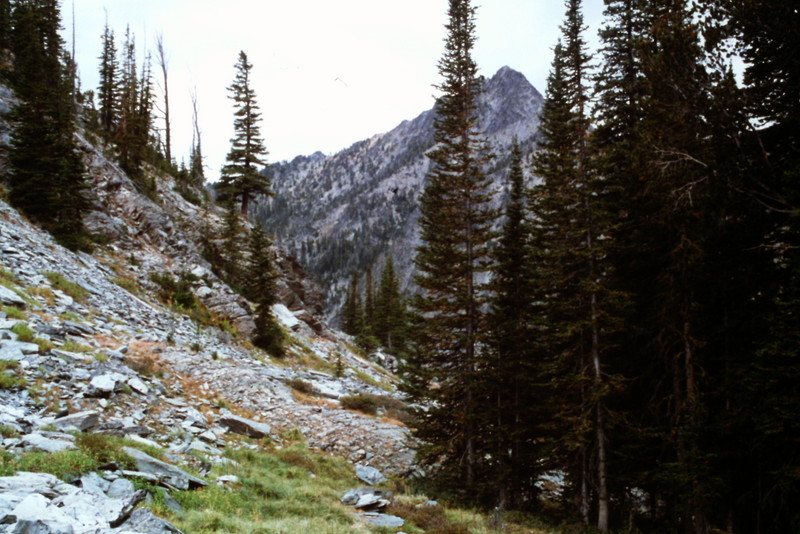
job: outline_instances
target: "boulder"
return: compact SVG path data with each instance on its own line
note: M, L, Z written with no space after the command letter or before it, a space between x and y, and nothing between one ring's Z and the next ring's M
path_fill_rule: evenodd
M188 473L177 467L152 457L141 451L128 447L123 447L122 450L128 455L133 458L139 471L155 476L163 484L169 487L181 490L194 489L200 487L207 486L206 482Z
M9 517L13 516L17 522L7 532L15 534L74 534L71 518L59 508L50 505L50 501L45 496L33 493L27 496L10 512Z
M133 378L128 379L127 384L132 390L143 395L147 395L149 393L149 389L147 385L140 379L136 377L131 377Z
M356 476L363 482L372 486L380 484L387 481L387 478L378 470L372 467L359 464L356 467Z
M222 414L217 422L228 429L231 432L249 437L255 439L259 439L267 437L271 434L271 427L266 424L257 422L234 415L230 413Z

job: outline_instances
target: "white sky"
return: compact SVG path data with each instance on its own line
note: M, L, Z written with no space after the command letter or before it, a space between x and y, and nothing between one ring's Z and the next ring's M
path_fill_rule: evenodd
M168 55L173 133L173 155L179 160L188 156L191 140L191 89L196 88L207 178L217 180L232 138L233 109L226 89L231 83L239 51L244 49L253 65L253 85L262 113L262 132L269 154L266 160L273 162L321 151L330 154L377 133L382 133L432 107L435 84L441 81L436 67L443 50L448 0L169 0L61 0L66 40L71 41L73 1L76 27L76 53L83 90L96 90L103 27L107 16L120 48L128 24L135 35L139 52L155 48L156 34L162 34ZM521 72L543 93L552 55L565 9L561 0L478 0L476 61L487 78L505 64ZM589 28L586 38L593 42L602 15L602 0L585 0L584 14Z

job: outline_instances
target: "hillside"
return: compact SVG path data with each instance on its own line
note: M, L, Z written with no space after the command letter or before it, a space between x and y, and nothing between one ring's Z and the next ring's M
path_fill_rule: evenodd
M418 199L424 187L429 161L425 155L433 146L433 126L435 111L431 109L387 132L357 143L342 152L329 156L318 153L270 166L276 195L258 208L258 216L288 249L297 256L328 297L326 311L329 318L336 318L345 297L347 285L353 273L364 274L368 268L379 268L387 256L392 254L403 287L409 287L414 252L418 243ZM485 82L485 90L479 102L479 124L497 155L487 170L494 183L496 208L504 205L506 200L504 179L507 171L510 148L516 137L527 154L535 146L543 97L520 72L504 67Z

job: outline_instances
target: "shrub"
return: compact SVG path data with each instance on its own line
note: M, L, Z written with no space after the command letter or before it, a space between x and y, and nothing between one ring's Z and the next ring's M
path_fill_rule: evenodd
M0 427L0 435L4 438L16 438L20 436L19 432L15 428L5 424L1 424Z
M157 284L160 288L158 294L160 299L165 303L171 306L187 311L191 311L198 308L198 302L191 289L191 284L199 279L190 273L185 272L177 279L169 273L154 273L150 275L150 280Z
M75 282L68 280L63 274L56 272L51 271L43 273L52 286L68 295L78 302L83 302L88 298L89 292L84 288Z
M136 466L135 461L120 449L128 443L123 439L101 434L85 433L81 433L76 436L76 444L82 452L96 462L98 466L111 463L115 463L126 469L135 469Z
M129 368L141 375L149 377L155 377L162 378L165 372L164 367L156 356L151 354L145 354L132 358L127 358L126 363Z
M64 480L96 470L100 464L88 455L82 451L71 450L52 453L34 452L23 455L13 463L13 468L17 471L48 473Z
M303 380L298 378L294 378L288 382L289 386L296 391L309 395L317 393L311 384Z
M360 395L342 397L340 401L343 408L351 410L359 411L366 414L375 415L377 412L378 405L374 397L369 395Z

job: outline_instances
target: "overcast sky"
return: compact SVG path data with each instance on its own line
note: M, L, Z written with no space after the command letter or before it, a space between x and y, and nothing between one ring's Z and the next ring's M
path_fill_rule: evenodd
M173 154L179 159L187 157L191 142L191 91L196 88L208 179L217 180L232 134L233 110L227 89L234 77L234 66L240 50L246 51L253 66L253 86L263 115L262 130L271 163L319 151L330 154L377 133L382 133L432 107L445 34L448 0L351 0L74 0L77 57L83 90L96 90L103 28L106 18L116 35L119 49L128 24L136 37L138 50L153 49L157 34L162 34L168 56L173 130ZM564 10L563 2L551 0L485 0L478 4L476 59L483 75L490 76L505 64L521 72L543 93ZM601 21L602 0L586 0L585 15L591 42ZM67 42L71 41L73 0L62 0Z

